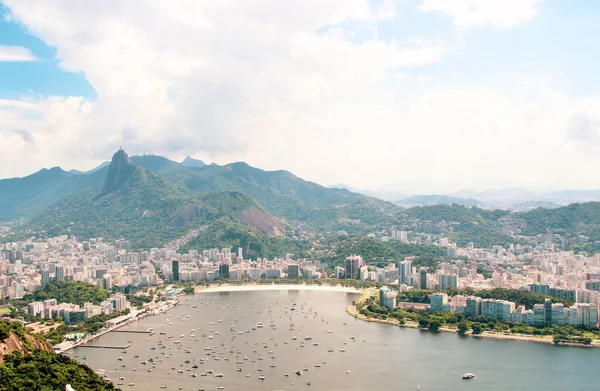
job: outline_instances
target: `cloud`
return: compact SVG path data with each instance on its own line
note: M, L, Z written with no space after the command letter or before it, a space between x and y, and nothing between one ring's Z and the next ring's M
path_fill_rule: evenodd
M418 9L424 12L438 12L449 15L452 19L455 26L461 30L468 30L480 28L489 27L500 29L506 29L519 26L527 22L537 15L539 5L544 0L423 0Z
M568 138L576 142L586 144L591 147L596 147L600 139L600 120L592 117L586 113L581 112L574 115L569 121L567 133Z
M0 62L25 62L32 61L36 60L36 58L29 49L22 47L16 46L0 45Z
M90 102L78 97L31 97L18 100L0 100L0 142L10 146L0 157L0 177L15 173L12 162L19 161L19 175L52 165L85 169L107 159L121 145L132 153L143 150L176 158L188 155L220 163L243 161L265 169L287 169L300 176L323 184L345 183L357 188L385 188L409 192L446 191L466 187L537 186L553 179L531 172L551 172L563 179L563 186L591 186L586 171L573 168L600 164L600 157L579 153L580 145L566 138L576 113L600 114L600 99L572 98L541 83L483 81L460 86L459 81L440 81L436 71L454 46L440 37L405 34L372 34L373 29L397 15L392 2L299 0L211 1L142 0L97 2L6 0L15 20L21 21L29 31L57 49L57 58L64 69L83 73L96 90L98 98ZM510 16L494 15L492 2L480 2L465 11L442 5L458 2L422 2L422 10L448 13L460 29L515 26L533 17L538 1L502 1ZM24 129L36 143L28 144L20 134Z

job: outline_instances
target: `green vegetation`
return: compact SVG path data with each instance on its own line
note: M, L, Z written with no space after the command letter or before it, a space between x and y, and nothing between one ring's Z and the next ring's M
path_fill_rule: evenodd
M4 357L4 362L0 364L0 391L45 391L64 390L67 383L71 385L75 390L94 390L98 391L109 390L116 390L112 384L104 381L91 369L72 360L66 356L43 350L34 350L30 338L45 342L44 337L28 334L18 322L0 321L0 344L11 332L17 335L30 354L24 355L22 351L17 351L10 355Z
M526 222L523 233L527 235L533 235L545 232L547 228L554 232L558 232L568 237L572 236L581 235L589 236L593 240L600 240L600 202L589 202L585 203L577 203L566 206L553 209L548 209L540 208L524 213L518 215L518 217Z
M9 314L12 312L10 308L6 307L2 308L0 308L0 315L4 315Z
M484 299L495 299L513 301L518 306L523 305L528 309L532 309L534 304L543 304L546 299L551 299L553 303L562 303L566 306L571 306L574 304L567 300L563 300L544 295L536 292L525 291L514 289L496 288L492 290L483 290L474 292L475 295ZM465 291L467 294L469 291Z
M508 216L510 212L502 210L486 210L475 207L468 207L457 205L437 205L433 206L416 207L405 210L401 214L404 223L413 223L423 232L443 234L460 246L466 246L468 242L472 242L478 247L490 247L494 245L506 245L513 242L512 238L503 234L497 222L500 218Z
M600 329L586 330L570 326L534 327L526 324L513 322L505 322L492 317L478 316L468 317L461 313L445 312L433 312L426 310L411 308L396 308L391 311L377 304L377 297L371 297L362 303L354 302L361 315L371 318L380 319L393 319L402 324L409 322L416 323L422 328L426 328L432 331L437 331L442 327L453 329L460 333L465 333L472 329L473 334L480 334L486 331L500 333L507 333L537 336L554 336L554 343L577 343L588 344L592 342L593 338L600 338Z
M96 285L86 283L79 281L68 281L55 281L49 282L45 289L36 291L31 295L26 295L23 300L28 301L41 301L51 299L56 299L58 303L70 303L77 304L81 306L85 303L88 302L98 305L109 297L109 292Z
M191 241L180 250L184 253L192 249L201 250L209 248L215 248L230 247L234 249L241 247L244 251L245 258L255 259L258 257L264 257L271 258L289 253L293 254L297 257L302 257L307 249L307 244L303 242L280 236L270 236L256 229L246 226L234 221L230 221L223 219L212 224L196 238Z
M417 245L402 243L398 241L383 242L378 239L366 237L352 236L340 236L324 245L331 248L331 255L320 258L331 265L342 264L345 258L353 254L358 254L362 256L367 264L382 267L392 262L402 261L406 256L417 256L416 265L437 264L445 253L445 251L439 247L427 245Z

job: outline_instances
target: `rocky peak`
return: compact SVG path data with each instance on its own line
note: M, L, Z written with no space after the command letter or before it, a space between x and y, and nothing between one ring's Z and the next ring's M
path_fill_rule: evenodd
M131 162L131 161L126 153L123 149L119 149L113 156L110 164L108 173L102 190L101 195L105 195L121 189L128 181L137 168L135 164Z

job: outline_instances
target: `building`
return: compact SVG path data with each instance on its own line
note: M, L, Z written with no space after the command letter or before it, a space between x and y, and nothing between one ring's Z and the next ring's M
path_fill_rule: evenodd
M552 313L553 315L552 306L552 301L549 299L545 299L544 303L545 317L545 326L549 326L553 324Z
M465 316L476 316L481 314L481 298L473 296L466 298L465 313L464 311Z
M300 277L299 266L298 264L289 264L287 270L288 278L298 278Z
M459 287L458 286L458 276L454 274L441 274L439 280L440 290L445 290L455 288Z
M346 258L345 261L346 278L354 279L358 278L359 274L359 267L361 266L362 262L362 257L361 257L357 255L353 255L351 256Z
M412 271L412 261L410 260L405 260L398 263L398 282L399 284L403 284L412 285L413 274Z
M421 269L419 273L419 288L424 290L427 289L427 271L423 269Z
M379 293L379 302L380 306L387 308L389 310L393 310L396 306L396 300L397 292L393 291L392 291L387 287L383 286L385 287L380 288Z
M55 269L55 280L58 281L64 281L65 279L65 271L63 266L59 266L57 265Z
M50 281L50 274L49 270L41 270L41 288L44 290Z
M219 264L219 274L220 278L225 279L230 279L230 268L228 263L223 263Z
M445 293L435 293L431 295L430 300L430 307L431 311L443 311L445 305L449 304L448 303L448 295Z
M535 304L533 307L533 325L536 326L544 326L546 323L545 305L543 304Z
M175 281L180 281L179 270L179 261L177 260L173 260L172 263L172 280Z

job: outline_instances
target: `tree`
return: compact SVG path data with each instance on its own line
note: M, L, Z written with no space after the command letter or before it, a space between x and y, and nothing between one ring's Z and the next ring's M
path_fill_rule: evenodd
M483 328L481 324L479 323L474 323L473 325L472 323L473 334L481 334L483 332Z
M442 323L441 321L437 319L432 319L434 320L430 321L428 327L430 331L437 332L442 325Z
M468 323L465 321L463 321L458 324L458 329L459 333L463 334L467 332L470 328Z

